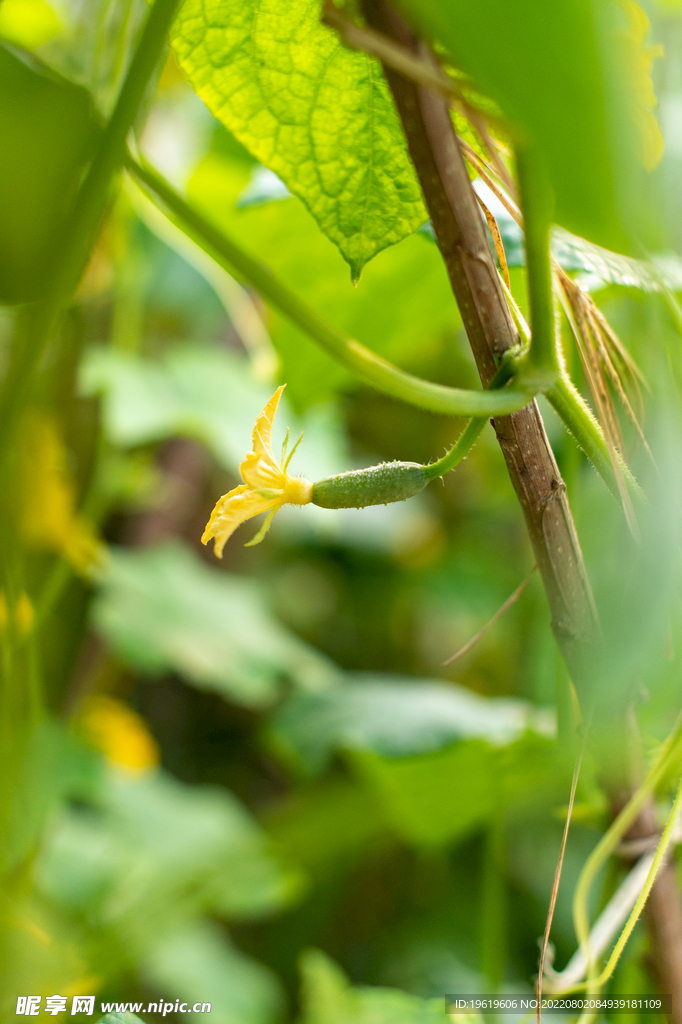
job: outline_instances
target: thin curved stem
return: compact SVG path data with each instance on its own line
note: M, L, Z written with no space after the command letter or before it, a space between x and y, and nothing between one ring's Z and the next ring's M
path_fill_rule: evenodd
M541 1007L545 960L548 948L559 888L576 792L584 753L585 741L583 740L574 768L565 823L555 870L544 932L540 952L536 990L537 1007L536 1012L536 1024L541 1024Z
M468 423L452 448L438 461L424 466L424 473L428 480L440 477L454 468L465 458L482 431L487 421L487 417L474 417Z
M408 403L435 413L458 416L492 416L507 415L524 407L534 396L534 391L511 386L492 392L452 388L426 381L403 371L353 339L348 339L324 321L266 267L247 253L236 243L191 206L149 164L136 162L129 154L125 164L131 174L143 185L156 203L160 200L165 213L220 265L238 274L258 291L265 300L276 307L330 355L381 391Z
M453 469L465 458L482 431L487 421L487 417L474 417L469 422L453 446L440 460L424 466L425 477L430 480L440 477ZM493 379L488 390L493 391L504 386L509 377L508 366L504 363Z
M673 835L682 807L682 780L681 778L675 800L654 858L643 887L633 909L604 969L595 982L595 987L600 987L611 977L623 950L631 934L647 900L671 843Z
M660 750L656 761L643 782L638 788L589 856L580 874L574 895L573 908L574 924L580 947L585 951L587 962L590 963L589 944L589 919L587 906L590 889L598 872L636 819L675 758L679 756L678 745L682 736L682 715ZM570 991L576 991L581 987L585 987L589 982L577 987L571 987Z

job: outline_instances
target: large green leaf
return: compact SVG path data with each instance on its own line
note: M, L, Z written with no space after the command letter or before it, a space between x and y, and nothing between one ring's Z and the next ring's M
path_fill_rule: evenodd
M145 950L170 928L176 928L205 910L241 918L261 916L283 907L300 889L300 876L285 869L274 856L264 833L232 794L217 788L186 786L161 771L134 779L114 774L101 794L99 807L65 809L55 821L40 856L36 871L39 888L55 904L74 914L82 914L112 935L120 950Z
M442 749L456 740L476 738L501 746L511 743L529 729L546 734L552 731L552 719L518 699L483 697L455 684L367 674L321 692L294 695L275 713L271 725L273 735L279 746L309 771L320 770L336 750L369 750L384 755L397 757Z
M443 750L411 757L387 758L367 751L353 755L354 764L383 806L385 816L398 834L409 843L428 848L442 846L463 839L489 819L501 802L499 768L495 751L487 743L477 740L467 740L453 745Z
M248 361L217 346L180 344L169 347L159 358L153 359L111 349L93 347L87 351L79 374L82 394L103 396L103 426L108 440L120 447L138 446L170 437L189 436L203 442L226 469L235 473L250 446L253 424L275 389L275 384L255 381ZM288 427L294 437L304 429L307 440L303 452L305 474L316 478L338 471L338 462L346 459L341 425L327 417L311 415L301 420L292 411L285 392L279 409L274 434L276 444L280 444Z
M193 437L204 444L224 468L235 474L252 444L251 435L256 418L275 390L275 384L255 380L248 360L217 346L185 343L170 346L155 359L109 348L93 347L87 350L80 368L80 391L87 396L102 396L102 424L107 440L117 447L130 448L177 436ZM334 407L321 405L299 417L293 412L285 391L281 400L273 431L275 450L280 447L288 429L294 438L301 433L305 433L305 443L299 450L292 469L313 480L351 468L343 424Z
M210 1021L214 1024L266 1024L281 1017L283 995L279 982L273 973L232 946L217 926L204 922L197 922L183 929L160 937L159 944L142 960L141 971L144 980L158 991L186 1001L191 1009L197 1003L210 1003Z
M401 0L401 5L421 28L444 44L455 65L471 75L477 87L491 96L500 106L519 139L535 145L547 167L556 193L556 219L565 228L611 249L623 251L640 227L642 162L655 163L657 141L648 78L647 53L641 45L642 12L633 4L619 6L602 0L557 0L539 5L536 0L476 0Z
M494 747L483 740L469 739L454 743L444 749L407 757L386 757L368 750L352 752L350 759L355 771L381 806L383 818L402 839L415 846L429 849L448 846L461 841L503 813L510 817L523 817L528 811L529 798L536 809L539 803L550 808L564 799L568 779L554 756L551 742L532 734L528 734L505 747Z
M552 718L518 699L483 697L455 684L365 675L319 693L292 696L274 715L271 728L275 743L283 753L310 773L322 770L336 751L345 753L357 777L379 809L377 819L408 843L432 849L460 841L531 791L538 797L539 788L532 780L542 774L544 791L553 791L558 776L547 756L551 748Z
M426 218L419 188L406 151L399 123L378 62L343 46L335 34L320 24L320 0L186 0L176 21L172 39L179 62L208 107L257 158L280 176L291 191L303 200L327 236L339 247L356 281L364 264L379 252L413 232Z
M287 677L303 686L320 687L336 678L336 670L324 657L284 628L269 611L264 596L254 582L211 569L179 544L171 543L140 551L112 550L94 608L94 620L99 631L128 664L154 675L174 670L199 687L217 691L248 707L265 707L277 698Z

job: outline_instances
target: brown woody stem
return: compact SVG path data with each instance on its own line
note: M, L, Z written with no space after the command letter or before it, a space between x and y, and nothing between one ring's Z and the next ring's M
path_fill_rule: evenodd
M484 387L488 386L497 369L502 355L520 341L501 286L480 213L454 131L446 101L385 66L385 73L394 97L434 229ZM552 612L552 627L577 687L585 675L584 654L597 640L599 632L596 612L563 482L560 476L536 402L531 402L519 412L492 420L525 518ZM429 49L417 42L403 20L382 0L365 0L365 14L370 25L404 47L412 49L422 60L432 60Z
M508 308L445 99L385 65L384 70L403 126L410 155L420 181L425 201L484 387L491 382L503 353L520 342ZM522 510L551 611L553 633L581 698L589 702L590 678L598 661L601 639L598 618L566 492L535 400L518 412L492 420ZM673 874L667 869L655 886L647 910L652 947L663 992L673 992L673 1021L682 1022L682 912ZM434 60L429 50L385 0L364 0L363 9L368 25L423 61Z

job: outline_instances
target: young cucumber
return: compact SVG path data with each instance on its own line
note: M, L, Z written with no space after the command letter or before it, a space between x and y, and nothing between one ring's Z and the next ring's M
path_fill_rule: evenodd
M359 508L371 505L385 504L404 500L420 492L429 481L423 465L410 462L392 462L359 470L355 470L320 480L313 484L312 501L316 505L327 508Z

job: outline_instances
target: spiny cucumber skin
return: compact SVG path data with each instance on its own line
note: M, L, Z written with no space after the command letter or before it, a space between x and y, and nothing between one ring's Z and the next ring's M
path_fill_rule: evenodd
M409 462L394 462L352 471L322 479L313 484L312 502L320 507L329 508L360 508L372 505L391 503L404 500L420 492L429 483L422 465Z

